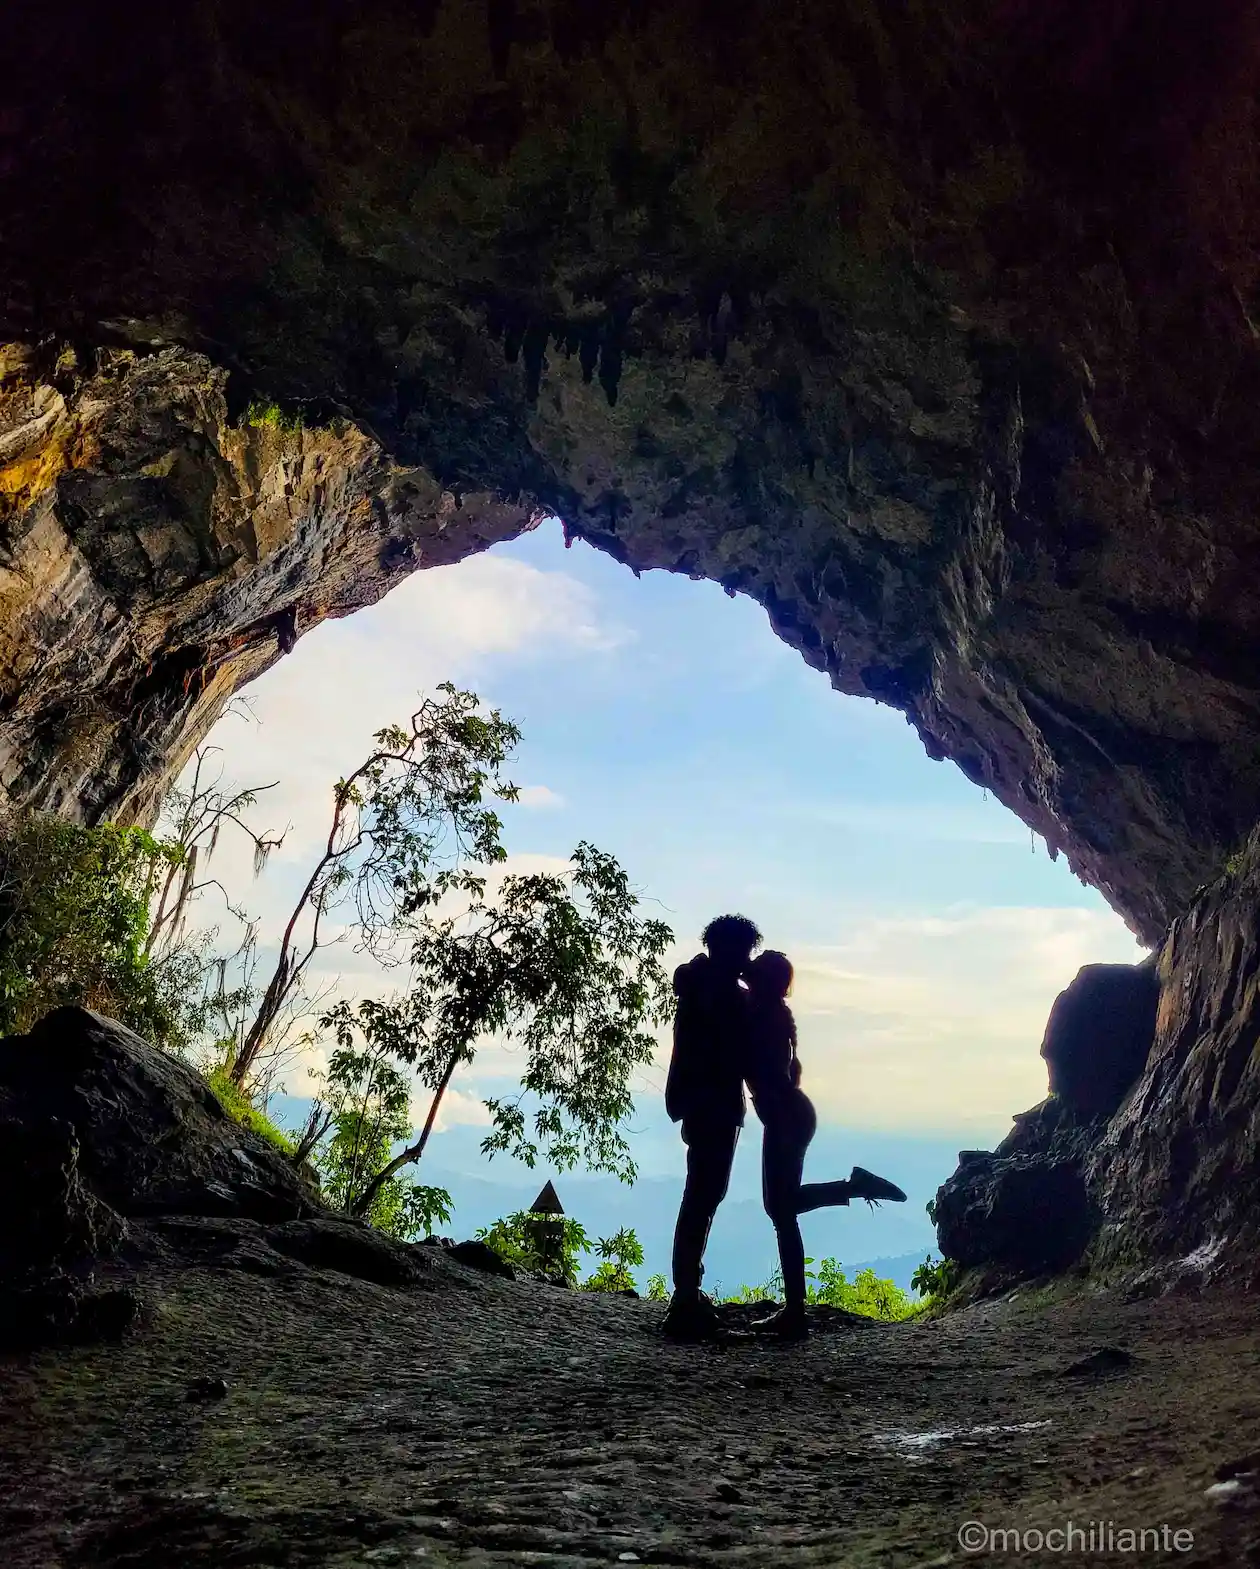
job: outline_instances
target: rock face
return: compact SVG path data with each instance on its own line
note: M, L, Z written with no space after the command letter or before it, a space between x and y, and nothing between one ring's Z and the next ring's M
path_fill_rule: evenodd
M992 1265L1017 1274L1042 1273L1081 1258L1107 1271L1181 1262L1250 1283L1260 1280L1260 872L1260 837L1257 831L1217 883L1202 889L1186 914L1174 924L1153 965L1086 967L1054 1004L1043 1047L1056 1093L1022 1117L995 1152L964 1152L958 1169L936 1196L938 1239L944 1254L969 1267Z
M0 484L0 781L14 799L91 820L152 817L165 783L237 688L267 668L309 627L378 599L404 570L455 560L528 524L529 508L466 494L457 502L424 471L391 462L378 442L345 420L314 430L284 425L273 410L234 423L227 414L226 374L202 355L174 348L143 354L115 349L91 354L88 371L68 352L55 361L12 348L0 362Z
M315 1213L318 1203L316 1193L298 1169L266 1141L230 1119L200 1076L180 1061L152 1047L118 1023L81 1008L62 1008L42 1018L29 1034L0 1040L0 1112L29 1130L47 1129L51 1147L63 1152L70 1140L77 1151L72 1190L85 1191L121 1216L184 1215L235 1215L275 1223Z
M1098 1217L1084 1177L1084 1164L1100 1130L1097 1125L1082 1124L1063 1100L1053 1096L1016 1120L1016 1127L994 1152L963 1151L958 1170L938 1191L933 1208L941 1254L965 1268L995 1267L1000 1276L1039 1274L1061 1270L1079 1260L1097 1230Z
M1159 955L1160 1002L1155 1042L1145 1074L1107 1128L1087 1173L1106 1220L1095 1250L1101 1260L1122 1263L1143 1257L1198 1254L1207 1264L1260 1277L1260 981L1260 835L1254 835L1220 880L1204 890L1173 927Z
M1260 333L1257 329L1257 12L1233 0L1206 9L1183 0L966 0L891 9L856 0L665 4L660 0L368 0L363 4L191 0L170 12L16 9L6 41L16 62L0 134L0 312L11 340L0 414L0 765L11 796L91 818L151 814L157 791L228 697L315 622L379 597L401 571L459 557L555 508L573 530L630 563L705 575L762 601L776 629L841 688L899 706L934 756L950 758L1029 822L1152 941L1260 817L1257 555L1260 548Z

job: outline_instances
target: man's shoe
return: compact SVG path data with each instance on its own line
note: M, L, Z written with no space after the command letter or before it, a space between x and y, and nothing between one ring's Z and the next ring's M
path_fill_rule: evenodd
M890 1181L856 1165L848 1178L851 1197L863 1199L872 1204L883 1201L902 1202L906 1200L906 1193Z
M680 1296L676 1292L669 1304L661 1331L667 1338L684 1343L695 1343L720 1339L718 1316L713 1303L706 1296Z
M786 1341L800 1341L806 1339L809 1333L809 1326L804 1310L785 1306L773 1315L765 1319L753 1322L752 1328L758 1335L766 1335Z

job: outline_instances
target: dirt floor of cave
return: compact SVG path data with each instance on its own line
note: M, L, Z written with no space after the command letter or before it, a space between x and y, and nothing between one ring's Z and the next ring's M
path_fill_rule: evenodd
M1085 1526L1193 1531L1192 1550L1136 1554L1096 1547L970 1555L1074 1564L1157 1557L1197 1564L1260 1564L1260 1499L1245 1485L1221 1502L1205 1495L1220 1470L1260 1449L1260 1335L1253 1298L1199 1296L1125 1302L1117 1293L1054 1302L1031 1295L902 1326L838 1321L800 1347L740 1341L721 1349L671 1346L659 1338L660 1306L484 1277L443 1260L421 1286L404 1292L298 1266L270 1277L218 1266L147 1270L138 1284L147 1306L142 1326L122 1345L54 1351L0 1363L0 1533L4 1565L127 1565L130 1569L397 1564L939 1565L966 1560L957 1538L964 1521L1023 1531ZM194 1380L223 1377L230 1387L221 1398L189 1399ZM1109 1347L1092 1372L1072 1366Z

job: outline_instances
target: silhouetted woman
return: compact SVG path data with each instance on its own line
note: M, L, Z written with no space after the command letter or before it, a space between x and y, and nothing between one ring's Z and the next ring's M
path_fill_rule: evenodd
M902 1189L856 1165L848 1180L806 1184L802 1182L805 1154L818 1126L814 1106L802 1090L795 1021L786 1000L793 982L793 966L783 953L767 950L749 964L744 973L749 988L747 1081L758 1116L763 1124L763 1203L776 1232L786 1306L777 1314L755 1326L787 1339L801 1339L807 1335L805 1254L797 1216L810 1210L847 1204L853 1199L905 1201Z

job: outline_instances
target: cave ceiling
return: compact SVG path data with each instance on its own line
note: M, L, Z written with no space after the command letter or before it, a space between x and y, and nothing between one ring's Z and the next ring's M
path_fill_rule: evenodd
M1152 941L1260 817L1260 300L1257 296L1259 22L1254 7L1132 0L904 0L363 0L187 1L181 8L19 5L8 27L11 70L0 120L0 679L0 777L11 798L89 819L150 816L161 788L231 695L322 619L374 601L407 571L457 559L557 512L575 534L631 565L708 577L764 603L775 630L839 688L901 708L929 750L999 796Z

